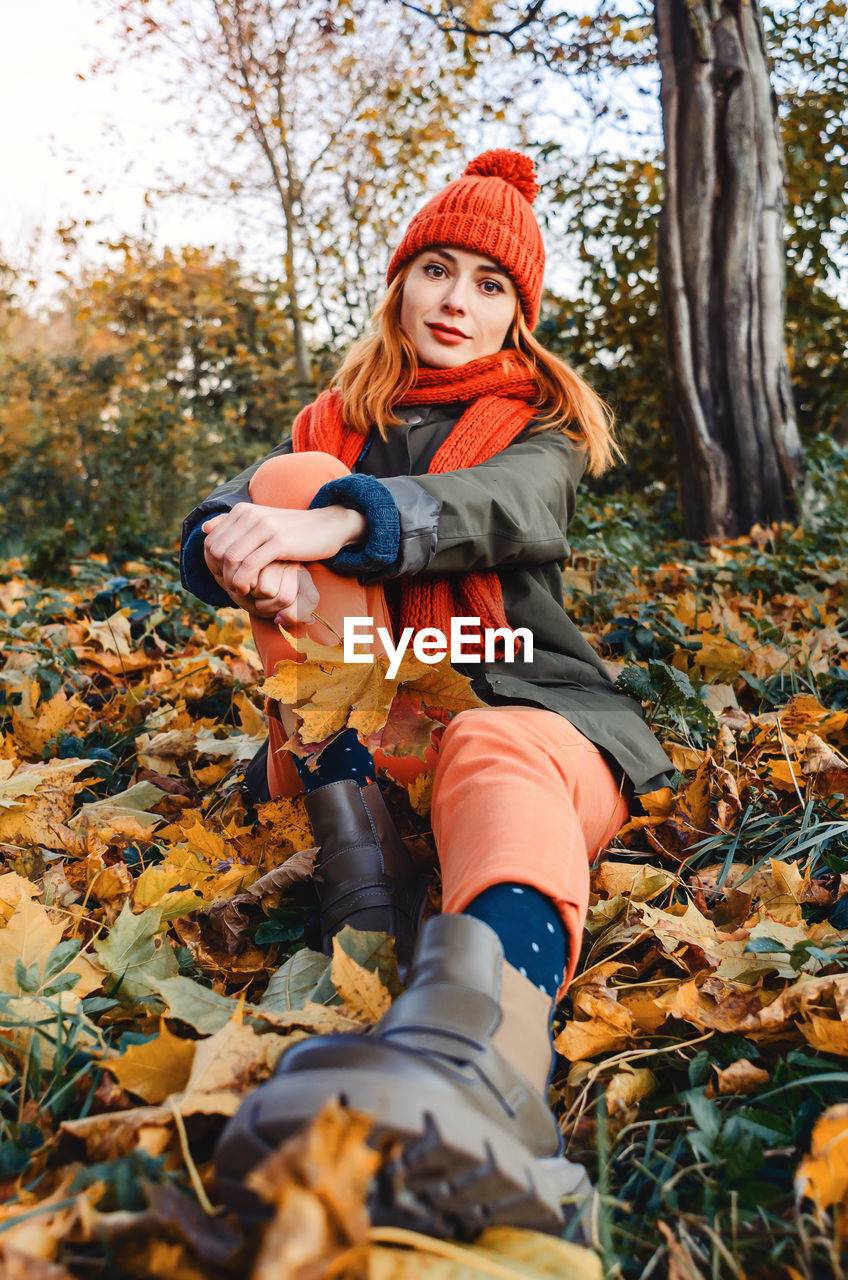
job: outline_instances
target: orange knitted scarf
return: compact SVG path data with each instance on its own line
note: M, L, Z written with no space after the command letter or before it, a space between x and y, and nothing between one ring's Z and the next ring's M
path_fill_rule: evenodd
M443 404L459 402L468 406L432 460L428 475L479 465L510 445L533 417L538 388L525 363L509 349L453 369L420 369L414 386L397 403L402 404ZM451 617L480 617L481 629L508 627L499 578L494 570L461 574L412 576L401 579L400 627L436 627L449 636ZM341 397L337 391L327 390L297 415L292 428L293 451L316 450L331 453L352 469L363 447L363 435L343 423ZM482 634L479 640L463 640L463 651L483 656ZM501 640L495 646L495 657L503 657L504 646Z

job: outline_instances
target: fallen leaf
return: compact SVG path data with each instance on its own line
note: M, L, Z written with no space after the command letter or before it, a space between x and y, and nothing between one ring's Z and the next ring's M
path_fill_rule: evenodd
M366 1144L372 1121L333 1102L326 1105L307 1129L287 1140L248 1175L246 1184L275 1209L275 1215L264 1236L250 1280L278 1280L282 1275L294 1280L329 1276L334 1264L358 1246L363 1260L366 1256L369 1221L365 1203L371 1181L379 1165L381 1156Z
M735 1061L726 1069L714 1067L717 1077L717 1085L713 1091L719 1095L735 1095L748 1093L769 1082L769 1073L765 1069L755 1066L747 1057ZM708 1089L707 1096L713 1096L712 1092Z
M87 1156L92 1162L109 1161L122 1158L135 1150L141 1150L154 1157L162 1154L172 1142L174 1117L169 1107L146 1106L94 1115L60 1122L61 1133L84 1145Z
M222 1028L237 1012L238 1002L183 976L164 978L157 983L157 991L167 1003L170 1016L185 1023L204 1036L211 1035Z
M795 1189L797 1198L808 1197L814 1199L822 1210L836 1204L843 1204L848 1196L848 1104L837 1104L826 1109L814 1124L809 1154L803 1158L795 1176Z
M489 1227L481 1233L472 1246L432 1238L410 1230L376 1227L369 1232L372 1243L368 1256L368 1280L488 1280L491 1276L503 1280L598 1280L602 1280L603 1270L599 1257L591 1250L549 1235L515 1227Z
M285 1049L294 1041L288 1037L271 1033L259 1035L249 1026L234 1018L217 1032L197 1044L189 1077L184 1092L174 1100L183 1116L198 1114L232 1116L238 1109L244 1096L269 1076Z
M178 975L178 965L169 941L164 937L159 937L161 929L161 910L154 908L146 910L137 916L133 914L129 904L125 903L119 916L106 938L93 942L100 963L113 980L108 989L121 1000L130 1004L157 995L159 981Z
M304 1008L308 1002L317 1000L316 990L331 966L331 958L303 947L287 960L272 976L258 1007L273 1012L282 1012Z
M650 1095L657 1088L657 1079L653 1072L646 1068L633 1068L625 1066L613 1075L606 1087L605 1094L608 1110L611 1116L620 1111L627 1110Z
M355 961L344 951L338 939L334 937L331 979L349 1014L369 1022L377 1022L391 1005L391 996L376 973L370 972Z
M629 1009L607 996L592 991L582 990L575 998L575 1008L585 1015L585 1020L570 1020L554 1042L554 1048L571 1062L576 1062L605 1053L617 1051L629 1044L632 1034L632 1016Z
M170 1094L179 1092L187 1086L197 1043L172 1034L161 1019L159 1035L143 1044L130 1046L120 1057L109 1059L104 1066L123 1088L152 1104L163 1102Z

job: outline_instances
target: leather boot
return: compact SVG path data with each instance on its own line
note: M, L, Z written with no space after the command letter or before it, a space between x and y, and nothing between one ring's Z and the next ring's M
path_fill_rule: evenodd
M426 897L426 881L416 867L399 834L376 781L361 789L356 780L344 779L316 788L304 797L317 846L316 881L318 885L322 944L325 954L332 954L332 937L346 925L359 930L386 932L395 938L397 958L402 973L410 963Z
M571 1237L589 1239L588 1206L592 1188L584 1169L561 1156L562 1139L545 1097L552 1052L548 1031L549 998L504 962L500 940L488 925L468 915L441 915L423 925L407 988L369 1034L314 1037L287 1050L275 1076L249 1097L225 1129L216 1153L219 1190L224 1199L248 1217L255 1215L258 1203L242 1185L243 1175L290 1134L312 1119L331 1098L374 1117L373 1145L390 1136L395 1154L378 1176L369 1205L373 1222L414 1228L430 1234L471 1237L490 1224L508 1224L561 1234L569 1223Z

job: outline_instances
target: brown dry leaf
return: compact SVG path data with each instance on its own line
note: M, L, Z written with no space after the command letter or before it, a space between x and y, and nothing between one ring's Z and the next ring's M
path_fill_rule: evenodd
M292 1038L271 1033L261 1035L235 1017L211 1036L197 1044L186 1089L175 1101L181 1114L185 1116L196 1114L231 1116L237 1111L245 1095L270 1075L285 1049L293 1042Z
M15 1248L0 1237L0 1275L3 1280L74 1280L73 1276L63 1267L53 1262L38 1258Z
M369 1222L365 1204L370 1184L380 1162L380 1156L366 1144L371 1125L370 1118L346 1110L333 1101L325 1106L306 1130L291 1137L251 1172L246 1179L248 1186L275 1208L275 1217L266 1232L250 1280L322 1280L331 1274L339 1260L357 1249L364 1262Z
M123 1274L129 1277L142 1277L147 1280L209 1280L209 1268L204 1263L199 1264L193 1250L185 1242L170 1240L161 1236L161 1226L158 1230L150 1231L146 1238L122 1241L120 1252ZM95 1228L100 1224L95 1218Z
M25 676L22 684L20 705L11 708L11 722L15 739L25 754L40 760L45 746L78 718L87 725L91 713L75 694L70 700L61 689L46 702L40 700L40 687L37 681Z
M717 1086L713 1087L711 1082L707 1089L707 1096L745 1094L753 1091L761 1085L768 1083L770 1077L767 1071L754 1065L748 1058L735 1060L727 1069L715 1068L717 1078Z
M469 679L462 675L445 659L436 664L422 664L408 649L402 659L394 682L408 693L418 695L428 713L433 715L440 711L455 713L463 710L487 705L473 693Z
M376 1023L391 1006L391 996L377 974L366 969L346 954L334 936L331 981L344 1002L346 1012L369 1023Z
M85 1144L86 1153L90 1161L95 1162L118 1159L137 1149L155 1157L163 1153L170 1144L173 1137L173 1113L169 1107L146 1106L94 1115L62 1122L60 1128L63 1133Z
M408 786L409 801L414 812L422 816L429 814L431 808L434 777L434 770L422 770Z
M823 794L831 794L840 793L848 795L848 761L833 749L816 734L811 733L808 737L801 758L801 771L804 777L812 780L817 791Z
M198 1275L200 1280L209 1280L211 1275L234 1274L227 1267L245 1241L243 1234L229 1225L222 1217L209 1215L188 1193L179 1190L171 1181L156 1183L148 1180L143 1188L148 1207L136 1212L94 1210L81 1225L84 1240L103 1242L110 1250L113 1257L121 1256L121 1273L148 1277L150 1258L138 1259L135 1249L143 1249L148 1242L168 1240L187 1246L190 1251L182 1261L190 1266L189 1275ZM164 1275L167 1280L182 1280L186 1272L179 1266ZM199 1262L208 1264L200 1273L195 1270ZM202 1177L209 1165L197 1169Z
M711 1030L746 1035L755 1041L767 1040L785 1033L786 1025L796 1016L807 1018L812 1007L821 1007L824 1001L832 1001L843 1020L848 1018L848 973L815 978L803 975L769 1003L767 993L741 983L709 978L699 987L697 980L687 982L658 998L670 1015L691 1022L702 1031Z
M779 790L787 792L799 792L804 782L799 759L795 756L790 758L781 757L768 760L765 769L765 775L771 784Z
M657 1079L653 1072L646 1068L634 1068L625 1066L614 1074L605 1090L608 1111L612 1115L619 1111L626 1110L650 1095L657 1087Z
M648 991L630 989L619 991L618 1003L630 1012L634 1035L652 1035L667 1019L668 1015L666 1009L660 1004L655 996Z
M352 723L352 715L356 713L358 731L363 733L363 725L367 725L366 738L385 723L395 690L394 682L385 679L389 660L378 654L373 663L345 664L341 647L327 648L307 639L296 640L281 628L284 638L307 657L305 661L291 660L279 662L275 673L260 686L259 692L292 707L298 719L300 735L304 742L318 743Z
M802 876L796 863L770 859L770 866L773 879L780 892L789 896L797 903L813 902L826 904L832 900L832 896L820 879L812 880L808 871Z
M629 895L634 902L646 901L662 892L677 881L677 877L672 873L643 863L619 862L606 860L592 873L592 890L604 898L612 899L618 894Z
M107 914L110 919L117 915L124 901L132 894L134 886L133 875L124 862L103 865L103 859L89 859L86 868L87 889L89 897L98 900L102 906L109 906L114 909Z
M672 744L666 751L675 769L683 773L696 771L703 762L705 757L705 751L676 744Z
M41 889L30 880L21 876L14 872L8 872L0 876L0 918L8 922L20 903L24 901L30 901L41 896Z
M292 798L280 798L257 805L257 817L262 828L269 828L273 835L274 845L287 852L297 852L314 846L314 836L305 806L304 796L300 795Z
M743 1027L756 1022L762 1013L763 1005L759 991L747 987L717 1001L702 995L694 978L657 998L657 1002L667 1009L668 1016L682 1019L692 1023L701 1031L714 1030L730 1034L740 1032Z
M586 1015L586 1020L570 1020L554 1042L555 1049L570 1061L574 1062L619 1050L628 1044L632 1036L632 1016L629 1009L597 991L581 990L574 998L575 1011L579 1010Z
M36 789L33 795L21 798L20 803L0 810L0 842L23 845L34 844L50 849L62 849L69 837L74 839L66 824L73 811L76 794L89 785L89 781L75 781L75 775L92 765L99 765L99 761L83 759L52 759L45 763L23 764L15 771L14 778L35 779Z
M420 662L412 653L405 653L394 678L388 678L389 660L374 641L374 662L359 664L345 663L342 647L324 647L308 639L296 639L281 628L284 638L305 657L305 661L291 660L278 663L276 674L265 681L259 692L292 706L299 720L299 738L304 743L321 743L348 725L367 742L387 725L394 699L400 694L408 710L414 710L427 724L421 731L423 747L436 724L430 723L425 709L441 708L453 712L484 705L471 690L470 681L459 673L446 661L431 665Z
M832 711L826 708L811 694L797 694L790 701L780 712L780 720L784 733L794 737L803 732L813 733L826 738L839 733L848 725L848 711Z
M84 1210L102 1197L104 1189L102 1182L94 1182L75 1196L70 1196L70 1187L78 1170L74 1166L65 1172L59 1186L49 1195L41 1198L28 1191L21 1191L15 1203L0 1205L0 1238L5 1246L36 1259L50 1260L55 1257L59 1247L68 1237ZM27 1212L37 1207L37 1214Z
M600 1259L592 1250L528 1229L501 1226L486 1228L472 1245L458 1244L398 1228L372 1228L370 1235L372 1242L368 1255L368 1280L487 1280L495 1276L502 1280L587 1280L602 1280L603 1270Z
M106 1068L115 1078L121 1087L152 1104L163 1102L170 1094L184 1090L188 1083L195 1054L196 1042L171 1034L162 1018L158 1036L144 1044L130 1046L124 1054L105 1063Z
M711 832L715 825L724 830L732 825L741 808L737 781L732 773L717 763L711 754L707 753L691 782L677 797L662 829L680 850L685 850Z
M141 734L135 739L139 766L167 776L179 775L178 762L185 760L194 754L196 734L189 729L166 730L153 735Z
M660 826L669 815L675 802L675 795L670 787L664 787L656 791L639 795L638 799L645 813L634 817L622 827L618 834L620 837L628 833L638 831L648 827Z
M818 1050L829 1053L848 1056L848 1022L822 1017L811 1013L806 1020L799 1022L798 1026L808 1043Z
M241 912L241 906L262 902L266 906L276 907L286 890L296 883L303 883L314 875L316 847L294 853L278 866L273 868L250 885L245 892L214 903L208 912L217 919L226 937L228 950L240 950L242 937L250 922Z
M648 929L664 951L685 960L688 956L692 957L697 970L708 965L712 967L718 964L721 957L721 945L716 928L712 921L690 903L683 909L676 905L664 910L644 903L633 904L632 910Z
M303 1008L276 1012L260 1005L250 1007L250 1017L258 1019L277 1029L287 1032L304 1031L312 1034L343 1033L351 1033L358 1034L363 1032L363 1020L352 1017L345 1006L328 1006L311 1001L307 1001Z
M795 1190L798 1197L808 1197L814 1199L821 1209L825 1209L835 1204L843 1204L848 1198L848 1104L838 1104L828 1108L817 1120L812 1133L810 1152L802 1161L795 1176Z
M393 700L398 691L397 679L389 679L388 674L389 661L386 657L378 656L373 664L364 669L371 675L371 679L362 683L359 694L350 700L348 714L345 722L367 742L372 736L384 727L389 716Z
M131 626L128 615L128 610L121 610L102 621L85 620L89 638L105 652L129 657L131 651Z

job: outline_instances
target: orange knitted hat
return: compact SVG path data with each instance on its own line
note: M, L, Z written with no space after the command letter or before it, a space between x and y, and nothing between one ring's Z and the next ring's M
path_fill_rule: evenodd
M533 161L529 156L510 150L498 149L484 152L469 163L460 178L451 182L425 205L412 219L388 266L387 283L391 283L403 263L423 250L437 246L453 246L490 257L508 271L516 286L527 323L532 331L538 319L545 260L545 253L540 230L531 206L539 190Z

